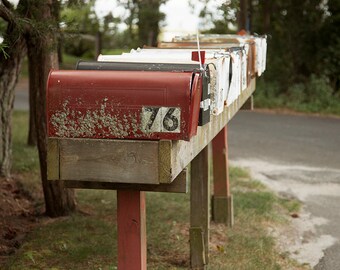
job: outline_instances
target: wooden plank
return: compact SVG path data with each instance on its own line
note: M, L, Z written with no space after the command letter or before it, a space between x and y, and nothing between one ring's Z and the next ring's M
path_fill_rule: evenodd
M118 269L123 270L147 270L146 230L145 198L145 192L125 190L127 191L117 190L117 215L118 237Z
M159 143L159 155L158 159L159 173L159 182L162 183L169 183L169 175L171 175L171 157L168 156L171 155L172 141L166 140L160 140Z
M217 196L213 196L212 201L212 220L213 220L218 223L223 223L227 225L228 227L232 227L234 224L234 218L233 203L233 199L232 195L228 195L230 196L223 196L221 197Z
M166 184L153 185L151 184L142 184L120 183L101 182L83 181L74 181L76 180L63 181L66 188L94 189L117 190L130 190L149 191L158 192L181 193L188 193L188 174L187 169L184 169L175 179L173 182Z
M227 213L228 219L227 224L229 227L233 227L234 223L234 211L233 196L231 193L229 197L228 195L228 215Z
M47 146L47 176L49 180L58 180L60 175L59 168L60 157L59 154L59 141L56 139L48 139Z
M252 94L246 101L243 105L240 110L253 110L254 108L254 99Z
M208 264L209 242L209 204L210 200L209 183L209 172L208 151L208 147L205 147L193 160L191 164L191 177L190 200L190 205L191 209L190 218L190 224L191 228L202 228L204 247L204 264ZM195 246L189 246L194 249L190 249L191 258L199 258L201 253L201 249L195 249ZM195 261L190 263L195 265L196 265ZM202 268L205 265L201 265Z
M204 235L201 227L192 227L189 229L190 245L190 251L194 251L195 252L190 252L190 269L206 269L207 263L206 265L205 250Z
M157 165L158 155L158 141L138 141L138 142L126 140L108 140L74 139L64 139L60 141L60 180L94 181L105 182L127 183L150 184L159 184L158 163Z

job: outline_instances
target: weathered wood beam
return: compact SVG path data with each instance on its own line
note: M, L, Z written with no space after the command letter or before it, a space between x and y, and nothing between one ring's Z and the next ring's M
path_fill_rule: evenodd
M209 224L210 220L209 213L210 196L209 187L209 169L208 146L206 146L193 160L191 163L191 167L190 210L190 249L191 269L205 269L208 263L209 251Z
M253 110L254 108L254 99L252 94L246 101L240 109L241 110Z
M149 184L142 184L120 183L101 182L83 181L74 181L76 180L63 181L66 188L94 189L117 190L132 190L147 191L157 192L180 193L188 193L188 174L187 169L184 169L175 179L173 182L165 184L155 184L157 185Z

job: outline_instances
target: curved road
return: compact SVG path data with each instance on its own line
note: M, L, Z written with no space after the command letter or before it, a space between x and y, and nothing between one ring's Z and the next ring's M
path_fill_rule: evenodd
M253 177L265 183L278 192L285 196L293 196L304 202L305 207L303 213L294 223L300 230L300 236L289 244L291 255L301 262L308 262L316 269L340 269L340 213L339 209L340 203L340 119L335 118L289 115L271 113L240 111L228 125L229 153L231 164L249 168Z

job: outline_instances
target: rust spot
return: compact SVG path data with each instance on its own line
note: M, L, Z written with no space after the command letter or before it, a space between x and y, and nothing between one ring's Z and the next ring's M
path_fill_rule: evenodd
M124 114L123 116L118 118L115 112L107 108L107 104L108 98L104 98L100 105L100 109L92 110L87 110L85 113L78 110L72 109L69 106L69 102L67 99L62 106L62 110L57 111L51 116L50 120L52 125L56 131L56 135L60 137L72 138L83 137L93 137L96 135L101 134L103 138L108 137L124 138L131 133L136 137L140 136L138 133L139 127L137 123L137 113L132 113Z

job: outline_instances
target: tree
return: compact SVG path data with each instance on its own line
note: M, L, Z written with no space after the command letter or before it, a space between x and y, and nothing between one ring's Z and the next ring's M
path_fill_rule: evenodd
M207 11L207 5L210 0L200 0L204 5L203 11L201 9L200 16L201 18L210 17L210 19L213 24L212 28L204 31L204 33L225 34L236 33L235 27L239 20L239 16L238 13L240 9L239 6L239 0L233 0L224 2L219 5L218 9L221 14L221 18L216 19L214 16L213 11Z
M228 26L235 25L237 17L239 29L249 25L252 34L268 34L267 70L259 80L256 95L269 102L276 101L282 106L295 106L302 109L308 109L316 111L320 109L338 111L336 103L340 100L340 30L339 26L340 20L340 0L325 1L321 0L303 0L299 1L287 0L260 1L252 0L229 0L222 3L219 8L223 19L213 20L214 27L207 32L221 34L231 32ZM210 0L199 0L204 3Z
M0 127L0 176L9 177L10 173L12 159L11 144L12 133L11 128L12 110L14 102L14 91L17 83L22 61L26 51L25 42L22 34L23 32L23 26L19 19L20 15L25 10L15 10L12 4L7 1L3 0L0 3L0 17L3 20L2 24L5 31L3 34L3 42L0 48Z
M120 1L120 3L125 9L129 11L129 15L125 18L125 23L127 24L128 28L126 32L127 39L127 43L132 47L138 46L137 45L138 41L136 40L138 39L136 33L135 28L137 17L138 11L137 0L127 0L123 1Z
M238 30L249 30L249 11L248 0L240 0L239 3L239 7L237 17L238 26ZM250 3L249 3L250 5L252 4Z
M160 5L165 3L167 0L146 0L137 2L138 8L138 35L140 46L146 45L151 46L157 46L158 41L158 37L160 30L160 22L165 19L165 14L160 11Z
M141 46L145 45L150 46L157 46L157 42L158 36L160 32L160 24L165 18L165 14L160 11L160 6L168 0L124 0L119 3L129 11L129 15L126 17L125 21L128 26L127 33L132 46Z
M56 20L59 9L59 1L55 0L38 0L32 1L20 0L16 9L5 0L2 0L0 7L0 16L9 22L9 28L14 27L15 31L9 32L5 39L11 41L17 47L16 42L20 41L20 47L13 51L10 50L6 51L10 58L19 59L12 63L12 69L5 66L0 66L1 79L5 79L6 84L0 84L4 87L2 91L9 97L1 101L1 114L5 117L11 114L13 103L13 95L14 88L20 68L21 60L23 55L17 56L19 49L26 45L29 63L30 89L34 102L30 105L34 105L33 112L35 117L37 140L39 154L41 177L45 201L46 214L53 217L65 215L74 210L75 208L74 194L72 190L64 189L62 182L53 182L47 181L47 145L46 122L45 110L46 104L46 83L48 74L50 69L58 65L56 50L56 29L57 24ZM10 148L10 144L6 146ZM5 122L10 126L10 123Z
M60 19L63 25L62 29L62 33L63 47L65 52L72 55L79 57L83 56L85 54L90 55L95 58L97 53L98 52L94 53L95 43L101 35L100 30L100 21L95 12L94 8L95 0L83 1L69 1L64 3Z
M318 38L319 42L318 53L319 51L318 63L320 63L319 72L324 74L329 77L332 89L336 94L340 95L340 26L340 0L333 0L328 2L328 6L327 15L321 28L319 32Z
M55 35L57 14L59 11L59 2L56 0L37 0L31 4L28 12L28 16L35 25L35 27L30 28L26 36L27 47L28 51L30 86L30 92L34 94L33 98L35 107L34 111L40 164L41 177L45 201L46 214L52 217L66 215L75 210L74 191L69 189L65 189L62 181L47 181L47 155L46 110L46 85L48 74L51 68L58 69L57 40Z

